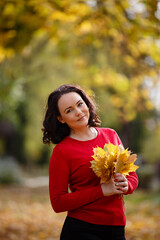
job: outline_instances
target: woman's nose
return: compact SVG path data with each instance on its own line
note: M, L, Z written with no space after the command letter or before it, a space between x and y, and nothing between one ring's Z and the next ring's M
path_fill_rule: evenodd
M76 108L76 114L77 116L81 115L82 112L81 111L79 108Z

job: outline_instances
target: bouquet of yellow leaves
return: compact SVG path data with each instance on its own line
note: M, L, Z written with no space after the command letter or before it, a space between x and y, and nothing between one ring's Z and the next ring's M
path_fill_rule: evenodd
M101 178L101 183L106 183L113 177L115 173L120 173L124 175L125 176L129 175L129 172L132 172L137 170L138 166L134 165L134 163L137 159L137 155L136 154L132 154L130 153L132 152L127 149L129 148L125 149L120 145L118 146L113 144L109 142L108 144L105 144L104 149L103 149L99 147L93 149L94 153L93 157L94 159L91 163L91 167L96 175Z

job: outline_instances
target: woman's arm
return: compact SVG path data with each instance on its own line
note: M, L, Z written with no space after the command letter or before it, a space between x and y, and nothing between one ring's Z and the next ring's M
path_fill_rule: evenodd
M70 170L68 165L64 159L66 158L61 154L55 149L55 150L52 155L49 167L49 190L51 203L53 208L55 212L61 212L73 210L95 201L103 197L104 197L100 184L97 186L90 187L86 187L85 189L74 192L69 193L68 190L68 186L70 175Z
M138 184L138 177L136 173L137 172L132 172L125 178L127 178L128 184L128 190L125 194L124 192L125 195L130 194L132 194L135 189L137 188Z

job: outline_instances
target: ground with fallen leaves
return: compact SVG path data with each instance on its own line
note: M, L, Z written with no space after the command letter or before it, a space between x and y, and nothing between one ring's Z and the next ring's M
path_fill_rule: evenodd
M64 219L66 215L65 213L58 214L54 213L51 207L49 199L48 191L47 187L36 188L16 187L8 187L0 186L0 240L41 240L39 239L48 240L58 240L61 229ZM126 240L143 240L160 239L160 195L156 193L146 192L138 190L134 194L125 197L126 213L127 217L126 236Z

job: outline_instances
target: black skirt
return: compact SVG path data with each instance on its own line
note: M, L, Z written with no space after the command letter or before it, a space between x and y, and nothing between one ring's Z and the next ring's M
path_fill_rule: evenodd
M100 225L90 223L80 220L73 218L67 216L63 226L60 238L60 240L125 240L125 228L124 226Z

